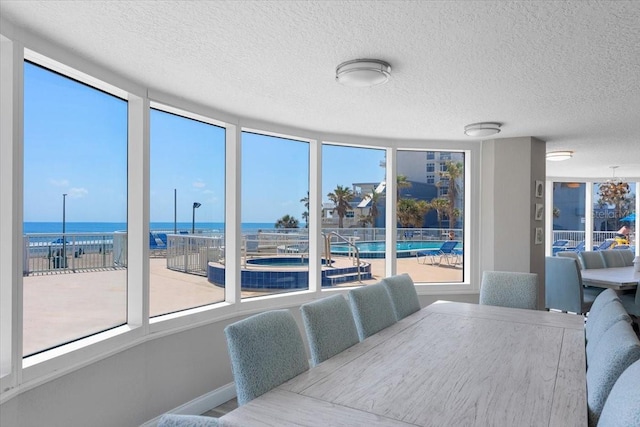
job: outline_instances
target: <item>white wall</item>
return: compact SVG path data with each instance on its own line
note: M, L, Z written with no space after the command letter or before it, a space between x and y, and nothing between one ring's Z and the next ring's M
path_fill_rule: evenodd
M534 219L535 203L544 203L544 191L543 198L535 198L535 181L545 182L545 143L537 139L528 137L489 140L483 142L481 179L483 180L481 202L481 239L480 246L482 255L481 270L529 272L537 273L539 286L538 303L539 308L544 308L544 244L535 244L535 229L539 227L545 230L544 219L538 221Z

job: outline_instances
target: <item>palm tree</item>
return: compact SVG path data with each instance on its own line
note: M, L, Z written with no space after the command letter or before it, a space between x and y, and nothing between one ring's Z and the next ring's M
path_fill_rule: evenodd
M414 228L421 227L424 221L424 217L431 208L430 204L423 200L407 199L402 199L398 201L397 218L402 227L412 227Z
M448 211L449 207L449 200L444 198L436 198L431 201L431 207L436 210L438 223L438 227L442 229L442 221L444 213Z
M302 213L302 217L305 222L305 228L308 228L308 224L309 214L308 209L309 211L309 191L307 191L307 196L299 200L303 203L306 210Z
M460 192L460 187L458 180L462 177L464 172L462 163L458 162L446 161L445 164L446 170L438 173L443 180L447 180L448 189L447 194L449 205L447 209L447 213L449 218L449 224L450 228L454 228L458 217L462 213L458 210L456 210L456 201ZM436 185L439 185L443 182L441 181Z
M408 181L407 177L403 175L397 175L396 183L397 201L401 200L400 199L400 190L403 188L410 188L412 185L410 181Z
M287 214L286 214L275 223L275 228L286 228L284 229L298 228L299 224L298 220L294 217Z
M345 186L338 185L334 191L330 193L326 196L333 202L335 206L334 210L338 214L339 220L338 228L343 228L343 219L347 212L351 207L349 202L352 201L355 195L351 189Z
M370 197L371 201L370 199L371 206L369 212L370 222L373 228L374 226L375 228L375 222L378 215L379 217L378 203L379 201L382 197L381 193L376 193L374 190L369 197Z

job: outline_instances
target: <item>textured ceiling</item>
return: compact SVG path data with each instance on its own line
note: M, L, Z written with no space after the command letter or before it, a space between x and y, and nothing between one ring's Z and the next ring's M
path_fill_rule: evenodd
M534 136L547 141L547 151L568 149L576 151L573 160L547 164L548 177L611 177L611 165L618 165L616 176L640 178L640 1L515 1L418 1L50 1L0 1L0 6L2 18L149 88L173 94L238 115L325 132L382 137L434 140L465 140L463 125L480 121L504 122L500 137ZM334 81L336 64L355 58L379 58L392 63L392 78L387 84L371 88L345 88Z

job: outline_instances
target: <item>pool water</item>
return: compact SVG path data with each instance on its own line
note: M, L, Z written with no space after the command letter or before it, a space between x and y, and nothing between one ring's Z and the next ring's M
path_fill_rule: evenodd
M397 243L397 258L404 258L416 256L417 251L423 250L438 249L442 246L443 241L403 241ZM372 242L355 242L355 246L358 248L361 258L385 258L385 247L386 243L382 241ZM331 244L331 253L338 255L348 254L352 248L346 244ZM459 242L455 249L459 250L463 248Z

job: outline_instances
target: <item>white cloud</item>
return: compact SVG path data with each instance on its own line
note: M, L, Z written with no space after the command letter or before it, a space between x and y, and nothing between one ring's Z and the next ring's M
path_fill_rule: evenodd
M58 187L66 187L69 185L69 181L65 179L55 180L57 179L50 179L49 181L51 185Z
M199 180L192 183L193 187L200 188L202 188L206 186L206 185L203 181Z
M84 188L72 188L68 191L69 197L74 198L81 198L87 195L88 194L88 190Z

